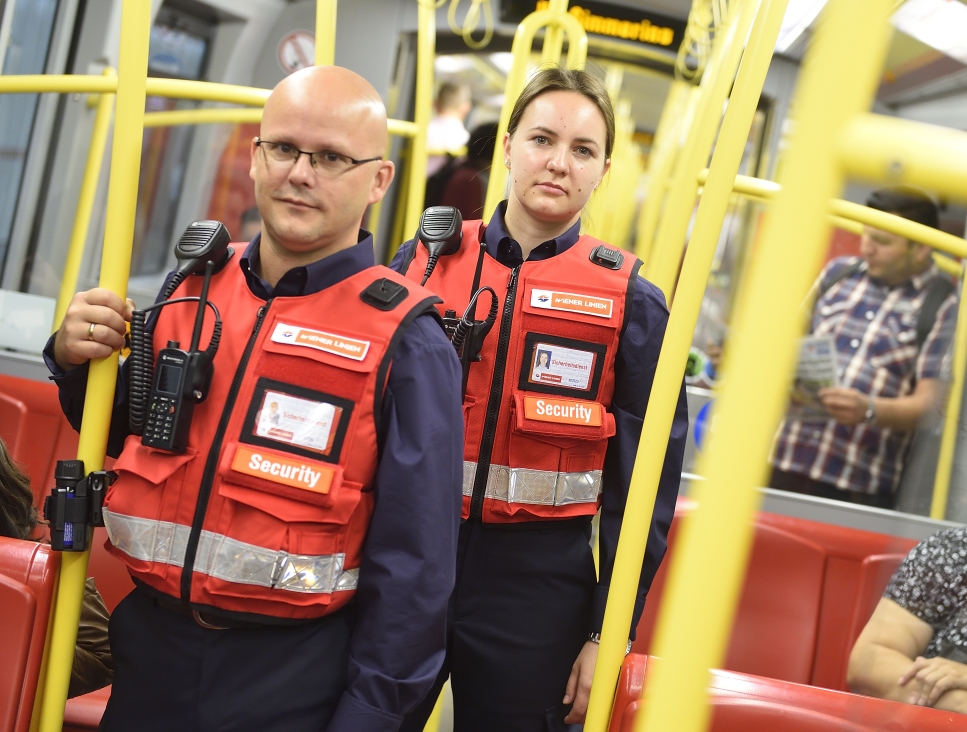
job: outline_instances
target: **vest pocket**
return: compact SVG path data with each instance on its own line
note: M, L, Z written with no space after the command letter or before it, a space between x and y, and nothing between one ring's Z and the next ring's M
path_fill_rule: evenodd
M183 540L187 533L183 517L177 514L177 508L181 500L189 468L197 455L197 451L190 449L183 455L173 455L142 446L139 436L132 435L127 438L124 449L113 468L118 474L118 479L108 490L105 501L106 523L111 545L109 550L122 558L132 571L164 579L171 573L180 573L184 549Z
M513 403L507 466L492 465L487 497L493 498L492 511L509 515L522 513L544 518L588 515L596 513L601 484L601 475L608 439L615 431L614 417L598 403L574 403L568 414L582 415L580 407L590 411L593 406L601 424L575 424L528 419L524 404L525 395L515 394ZM588 416L588 422L597 421Z

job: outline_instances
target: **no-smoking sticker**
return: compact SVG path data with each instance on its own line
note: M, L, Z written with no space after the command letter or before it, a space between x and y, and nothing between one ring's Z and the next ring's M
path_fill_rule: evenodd
M300 30L288 33L279 43L277 53L279 64L284 71L289 74L314 64L315 52L315 41L314 34Z

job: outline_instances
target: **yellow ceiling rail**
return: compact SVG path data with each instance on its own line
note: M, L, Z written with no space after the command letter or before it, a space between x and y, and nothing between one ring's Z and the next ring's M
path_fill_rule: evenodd
M177 110L147 113L144 117L144 128L202 124L237 123L257 123L261 121L263 109L259 108L203 108L199 109Z
M337 0L317 0L315 24L315 66L330 66L335 64L335 53L337 18Z
M737 172L788 0L764 0L751 30L749 47L739 66L732 100L725 115L712 163L708 194L701 201L692 240L683 265L681 284L671 310L645 416L618 544L585 728L586 732L602 732L607 728L610 707L632 619L635 598L668 440L679 396L683 374L718 241L718 236L731 193L731 186Z
M525 85L534 36L539 29L550 26L561 26L568 40L567 68L584 68L587 51L587 36L579 21L564 11L548 9L534 12L525 17L518 26L512 46L513 62L505 87L505 101L501 111L496 143L484 209L484 219L488 220L504 196L508 173L503 163L503 140L506 134L511 111ZM560 3L556 1L554 7L558 7ZM545 35L545 44L549 41Z
M668 193L658 225L650 262L645 276L665 293L666 299L671 303L689 222L695 205L695 179L699 170L706 167L722 117L722 108L731 90L743 51L760 3L756 0L737 0L732 18L721 32L716 34L712 55L701 82L701 95L689 136L675 164L672 186Z
M84 173L75 213L75 217L52 326L55 331L65 316L67 307L75 292L92 214L112 117L115 98L113 92L99 95ZM114 77L116 83L116 71L109 67L102 72L105 77Z
M129 0L122 4L121 33L117 82L116 119L113 141L104 246L101 266L100 285L122 297L126 295L134 228L140 165L151 11L151 0ZM39 732L61 732L90 551L79 553L67 552L63 553L51 635L48 666L40 712ZM86 472L102 469L113 407L118 361L117 353L105 359L91 361L77 458L83 460Z
M240 104L262 107L271 90L217 83L173 79L149 78L146 84L146 95ZM91 75L0 75L0 93L79 93L100 94L117 92L117 78Z
M928 246L936 250L958 258L967 258L967 241L962 238L899 216L840 199L834 199L829 202L830 215L861 225L868 226L890 232ZM765 201L773 201L782 190L782 186L774 182L743 175L736 175L733 188L734 193L748 194ZM698 183L704 184L708 175L708 169L699 172ZM963 153L967 158L967 148Z
M661 660L649 666L644 705L635 730L701 732L709 721L708 688L709 669L722 666L752 538L753 518L762 497L757 489L767 476L768 453L785 406L797 356L798 339L805 326L799 307L819 271L829 237L828 202L839 194L844 180L842 163L834 146L853 117L871 106L888 44L890 0L831 0L803 65L794 103L797 124L782 176L783 189L766 215L764 229L746 285L747 293L731 333L726 366L728 374L716 403L715 423L700 463L700 472L707 478L694 486L697 508L683 524L670 567L656 632L654 654Z

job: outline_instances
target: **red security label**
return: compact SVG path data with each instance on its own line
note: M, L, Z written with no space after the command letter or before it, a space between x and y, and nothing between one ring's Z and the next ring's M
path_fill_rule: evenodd
M602 426L603 409L600 403L575 400L525 396L524 401L524 417L533 420L566 424L589 426Z
M231 465L232 469L243 474L297 488L324 494L329 492L335 472L332 467L310 460L285 457L272 453L239 445Z

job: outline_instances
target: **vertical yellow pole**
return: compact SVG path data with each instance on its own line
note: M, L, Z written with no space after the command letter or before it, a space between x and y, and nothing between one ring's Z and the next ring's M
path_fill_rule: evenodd
M425 200L427 157L426 136L432 110L433 82L435 47L435 8L432 0L418 0L418 30L414 121L418 129L416 134L412 139L408 175L408 185L406 214L404 226L404 237L408 238L413 235L417 228Z
M952 368L952 379L947 402L947 406L930 511L931 518L944 520L946 513L950 478L954 456L962 401L965 372L967 368L967 288L965 288L965 275L961 273L961 287L954 341Z
M695 486L697 509L683 525L672 561L656 631L654 655L662 659L649 667L643 709L635 730L693 732L705 729L709 715L707 692L710 668L719 667L724 657L752 536L754 514L761 500L757 488L766 476L769 449L785 405L796 358L797 340L805 324L798 310L820 267L830 228L828 216L829 199L837 195L843 183L843 169L835 146L851 117L871 106L889 38L888 19L893 0L832 0L803 67L795 103L797 114L794 137L783 177L783 189L767 218L747 289L747 300L731 333L728 377L717 401L716 424L703 456L702 472L708 478Z
M75 292L86 241L110 126L115 96L112 92L100 95L97 107L85 169L77 205L74 222L52 329L57 328L63 319L68 305ZM105 68L103 76L113 76L117 73L111 68Z
M555 64L559 63L563 47L564 32L562 27L555 25L549 25L546 30L542 49L541 64ZM565 13L567 12L568 0L550 0L548 7L550 11Z
M337 0L317 0L316 11L315 42L315 58L314 62L316 66L334 65L335 59L336 28L337 16Z
M738 0L739 6L723 31L716 36L711 58L701 83L701 95L689 138L676 162L673 181L657 230L650 263L645 276L664 292L667 300L671 302L688 226L694 206L697 189L697 175L706 165L721 119L723 105L732 87L738 65L760 0Z
M618 544L585 728L586 732L602 732L607 728L610 709L631 624L636 591L666 450L684 370L718 240L718 232L727 209L732 188L787 4L787 0L764 0L752 30L748 50L744 54L713 158L682 272L679 293L672 307L646 413Z
M116 124L113 139L105 234L99 285L123 297L127 290L139 179L151 13L151 0L123 0L118 75ZM89 552L77 553L65 552L63 556L51 642L50 659L41 711L40 732L60 732L66 700L89 556ZM78 453L88 472L102 469L113 406L118 360L116 355L91 362Z
M680 80L675 80L672 85L653 142L648 169L649 176L646 195L639 213L636 232L636 254L642 261L647 272L653 250L654 237L670 177L679 153L681 141L688 138L695 115L695 109L701 93L700 89Z

